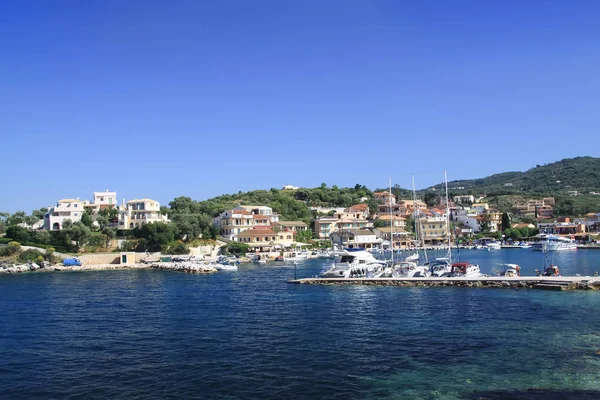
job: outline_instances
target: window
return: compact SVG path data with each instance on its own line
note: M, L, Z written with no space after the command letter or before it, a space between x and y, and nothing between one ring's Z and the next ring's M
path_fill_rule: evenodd
M75 203L74 206L76 209L78 206L78 204Z

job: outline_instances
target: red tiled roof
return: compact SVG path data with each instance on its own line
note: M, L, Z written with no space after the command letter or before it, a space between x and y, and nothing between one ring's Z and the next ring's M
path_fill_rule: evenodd
M348 210L353 211L364 211L368 210L369 206L366 204L357 204L348 208Z

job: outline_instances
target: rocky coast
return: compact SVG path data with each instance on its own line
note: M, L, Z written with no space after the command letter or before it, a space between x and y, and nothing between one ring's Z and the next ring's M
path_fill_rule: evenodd
M212 264L193 262L156 262L154 263L138 263L126 265L116 264L103 264L74 266L50 265L46 263L40 264L33 263L14 265L3 268L0 268L0 275L15 274L29 272L55 272L68 271L72 272L79 271L101 271L112 270L135 269L157 269L182 272L200 274L207 274L217 272L217 270Z

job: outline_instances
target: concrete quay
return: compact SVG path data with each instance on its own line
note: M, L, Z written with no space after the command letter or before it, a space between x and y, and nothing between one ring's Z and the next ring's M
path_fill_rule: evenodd
M392 278L308 278L289 280L288 283L301 284L324 284L333 285L337 284L356 285L369 285L411 287L462 287L485 288L522 288L556 290L600 290L600 277L580 276L572 277L522 276L520 277L426 277L410 278L406 277Z

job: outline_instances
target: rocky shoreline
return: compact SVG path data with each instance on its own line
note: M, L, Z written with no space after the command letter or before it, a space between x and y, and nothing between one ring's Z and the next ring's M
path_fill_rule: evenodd
M198 274L208 274L217 272L217 269L211 265L202 263L184 262L177 262L165 263L157 262L145 264L139 263L127 265L113 264L100 264L94 265L72 266L54 265L30 263L26 264L15 265L5 268L0 268L0 275L5 275L32 272L64 272L87 271L101 271L114 270L137 269L157 269Z

